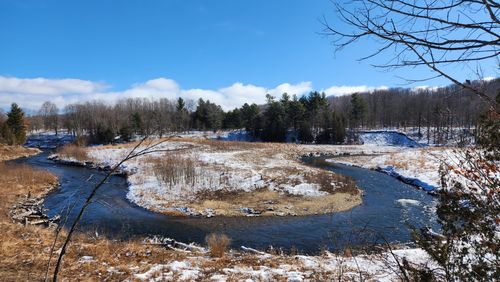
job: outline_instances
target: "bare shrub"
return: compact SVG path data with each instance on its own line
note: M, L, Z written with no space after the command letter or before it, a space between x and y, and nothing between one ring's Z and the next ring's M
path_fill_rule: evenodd
M82 162L90 160L89 159L89 157L85 148L74 144L68 144L59 149L57 153L61 156L61 157L66 158L74 159Z
M350 177L335 173L323 172L313 173L305 174L305 178L307 182L312 183L316 183L321 186L320 190L331 194L338 193L348 193L354 195L358 193L358 189L355 181Z
M266 148L265 145L266 144L253 142L231 141L226 141L216 140L208 139L210 140L206 140L196 141L200 144L206 145L210 146L211 149L219 151L225 151L244 150L255 149Z
M179 184L187 184L194 185L197 180L197 175L195 161L192 157L188 156L184 156L180 154L168 154L160 158L156 158L152 160L154 173L159 180L170 188L171 188Z
M210 254L213 257L217 257L221 258L224 257L225 253L229 247L231 241L229 237L225 234L211 233L206 238L206 242L208 246Z

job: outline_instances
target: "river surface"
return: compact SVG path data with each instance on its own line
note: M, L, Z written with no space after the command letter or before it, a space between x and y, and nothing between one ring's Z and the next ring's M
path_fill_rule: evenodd
M348 211L325 215L293 217L221 217L207 218L177 217L167 216L148 211L126 200L127 184L125 177L114 176L100 189L91 205L87 209L79 225L80 231L90 231L116 238L126 239L131 237L160 235L184 242L204 243L206 235L212 232L223 232L231 238L233 249L242 246L264 249L270 246L287 250L296 249L303 253L313 254L325 248L339 250L346 246L357 247L375 243L392 242L406 243L411 241L410 227L430 226L438 230L435 212L436 199L424 192L381 173L359 168L327 163L321 158L304 158L307 163L328 169L354 178L358 186L364 190L363 203ZM60 187L47 196L44 204L50 217L60 213L68 225L74 219L85 198L96 183L104 177L105 173L91 169L63 165L47 160L48 151L38 155L18 161L51 171L59 177Z

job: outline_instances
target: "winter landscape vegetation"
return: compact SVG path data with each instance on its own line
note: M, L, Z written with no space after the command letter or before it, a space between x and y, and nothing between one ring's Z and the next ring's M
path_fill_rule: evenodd
M15 32L0 28L0 37L8 43L0 49L5 64L0 70L0 281L447 281L496 281L500 275L500 84L499 71L500 3L493 1L360 1L326 1L271 4L265 1L245 2L153 1L140 7L133 1L112 4L46 2L0 2L0 19ZM113 90L102 81L53 78L75 74L64 67L66 55L76 60L86 77L103 81L122 71L121 80L157 74L155 69L183 76L184 63L190 67L188 84L243 75L258 80L297 74L328 78L327 68L342 69L334 73L355 83L373 83L370 76L387 79L390 87L340 86L312 88L312 82L284 83L275 88L239 83L218 90L182 89L177 82L166 78L151 79L125 90ZM69 37L71 53L54 42L69 35L54 25L53 17L80 36ZM335 57L323 70L321 50L309 46L324 44ZM249 51L249 42L268 42L273 57L252 44L248 59L235 50ZM304 71L304 62L290 59L298 55L318 63L318 71ZM43 32L39 50L28 35L36 36L36 18ZM304 36L303 43L277 36L291 33ZM275 20L277 6L291 13L283 16L284 23ZM86 15L94 15L97 31L84 24ZM162 35L145 36L160 26L169 28ZM207 53L216 58L217 66L209 72ZM99 48L81 42L82 38L101 41ZM156 49L156 44L174 53L176 57ZM184 15L197 16L184 26ZM231 58L241 59L240 66L230 65ZM262 70L261 57L272 61ZM94 11L116 11L119 17ZM43 71L30 62L46 63ZM291 46L285 53L281 40ZM116 48L125 39L130 44ZM192 65L191 55L200 60ZM213 20L216 15L228 21ZM361 55L357 48L369 51Z

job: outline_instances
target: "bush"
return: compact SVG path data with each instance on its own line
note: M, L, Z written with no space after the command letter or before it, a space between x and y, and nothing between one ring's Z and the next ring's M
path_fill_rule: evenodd
M225 253L229 247L231 242L230 238L226 235L224 234L220 234L212 233L206 237L206 242L208 246L210 254L213 257L220 257L218 258L224 257Z
M60 157L67 159L74 159L81 162L88 161L89 157L85 148L79 146L74 144L68 144L59 149L57 153Z
M195 167L195 162L192 158L183 156L179 154L169 154L161 158L153 159L153 168L155 176L163 183L170 188L174 187L178 184L194 185L197 179L197 175Z

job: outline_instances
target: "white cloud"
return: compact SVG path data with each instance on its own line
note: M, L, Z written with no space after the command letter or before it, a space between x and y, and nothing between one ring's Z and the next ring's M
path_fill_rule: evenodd
M33 94L54 95L69 94L73 93L78 94L86 94L104 90L107 86L104 84L90 81L75 79L49 79L43 78L23 79L12 77L8 77L0 76L0 93L14 93Z
M181 97L187 100L197 100L201 98L221 105L224 110L229 110L247 103L262 104L266 102L266 93L279 98L284 93L300 96L314 90L311 82L301 82L296 84L284 83L273 88L269 88L238 82L226 87L214 90L208 89L182 89L176 81L165 78L152 79L142 83L133 84L130 88L120 91L109 90L107 84L76 79L50 79L42 78L28 79L0 76L0 108L7 109L11 103L15 102L25 109L37 110L44 101L53 101L60 109L71 103L99 100L109 103L113 103L121 99L132 98L138 98L157 99L161 98L176 99ZM344 95L356 92L369 91L388 87L348 86L334 86L323 91L328 95Z
M328 96L340 96L363 92L371 92L375 90L386 90L390 88L386 86L371 87L362 85L364 86L333 86L322 91Z

